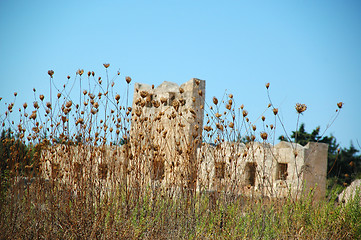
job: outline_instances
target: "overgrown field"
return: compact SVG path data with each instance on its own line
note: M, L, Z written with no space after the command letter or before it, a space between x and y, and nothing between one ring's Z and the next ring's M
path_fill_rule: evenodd
M112 78L108 77L109 64L105 64L106 78L97 77L95 73L78 70L74 78L68 76L65 84L59 87L54 82L54 72L50 70L48 98L34 89L34 99L31 104L24 103L18 108L16 104L16 92L12 102L6 104L6 111L0 115L2 132L0 147L1 180L0 191L0 239L248 239L361 239L361 217L360 194L345 204L336 201L340 188L331 187L327 197L320 201L314 201L312 194L286 198L271 199L262 195L249 197L224 190L240 188L235 182L216 191L196 186L197 177L193 173L199 169L199 163L194 157L197 147L207 143L220 148L224 142L251 144L255 141L275 145L275 128L284 128L277 109L271 101L268 83L266 87L269 99L264 112L253 121L249 119L248 112L244 106L237 104L232 94L224 95L219 101L215 96L212 103L206 103L199 108L205 111L204 126L192 125L195 130L190 136L185 136L185 116L196 116L199 109L182 109L183 99L174 100L165 111L153 117L145 116L142 109L150 105L156 108L167 103L154 101L147 92L139 93L142 97L132 106L129 92L132 79L119 80L119 72ZM165 164L170 170L170 187L161 186ZM298 116L297 125L302 113L307 110L307 105L297 103L294 110ZM174 124L173 133L162 125L161 118L167 118ZM331 124L341 111L343 104L338 102L336 113L331 120ZM120 154L126 161L119 164L113 160ZM252 158L252 148L244 155ZM285 131L285 140L292 141ZM66 161L65 165L59 164L58 159ZM124 89L121 95L114 89ZM49 167L49 174L45 174L45 166ZM154 134L158 134L160 140L155 140ZM175 134L178 138L169 138ZM178 89L181 94L185 89ZM297 133L293 138L297 141ZM77 149L75 155L72 149ZM256 171L265 171L261 168Z
M99 197L99 190L91 187L87 187L74 196L69 189L50 183L33 182L30 187L19 189L12 189L2 198L1 219L1 234L4 239L31 239L35 238L56 239L225 239L358 239L361 235L361 211L359 198L344 205L337 205L332 201L312 202L311 198L301 199L297 201L286 199L275 201L270 201L259 199L246 199L227 196L220 193L215 196L204 194L186 195L174 199L165 192L154 192L150 190L141 195L130 194L124 189L120 189L103 198Z

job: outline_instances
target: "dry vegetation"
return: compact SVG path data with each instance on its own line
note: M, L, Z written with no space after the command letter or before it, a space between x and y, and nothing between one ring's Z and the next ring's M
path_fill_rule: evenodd
M220 100L213 98L213 103L204 105L206 126L197 126L196 134L190 138L182 136L183 141L172 143L165 137L171 132L156 122L163 116L155 116L151 119L142 116L142 110L148 103L156 107L165 102L151 101L145 91L133 110L129 104L130 76L120 81L118 72L112 79L108 77L109 64L104 64L106 75L104 80L93 72L78 70L74 78L69 77L64 85L58 89L53 79L54 72L49 70L49 98L34 89L34 102L28 105L24 103L19 109L15 109L15 100L7 105L7 110L0 118L3 130L1 156L0 239L140 239L342 239L361 238L361 212L358 198L344 206L333 203L335 196L331 193L325 201L314 202L311 195L297 199L279 199L275 201L263 198L248 198L241 195L227 194L223 191L212 193L195 188L196 172L199 164L194 156L196 148L203 142L212 143L216 146L221 146L223 142L250 142L275 143L275 127L284 127L278 116L278 109L270 102L258 119L252 123L244 106L236 105L233 95L226 95ZM182 135L184 112L176 111L183 103L179 101L171 106L167 118L172 119L177 126L174 131ZM164 163L171 168L168 187L160 187L164 172ZM300 115L308 108L303 104L296 104L296 114ZM156 133L168 141L153 142L152 133ZM123 94L116 93L114 85L124 84L119 89L126 89ZM136 130L130 123L132 118L139 123ZM80 92L73 92L73 84L79 84ZM169 151L172 158L164 158L163 151ZM267 121L265 116L267 112L271 113L271 121ZM127 161L118 162L119 155ZM342 109L342 102L337 107ZM252 150L245 154L252 155ZM269 84L266 85L268 95ZM178 145L177 149L171 148Z

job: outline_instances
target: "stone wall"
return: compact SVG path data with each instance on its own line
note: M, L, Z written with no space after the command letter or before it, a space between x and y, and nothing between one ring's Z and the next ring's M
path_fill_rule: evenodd
M196 152L202 141L202 133L204 113L205 85L205 81L194 78L179 86L174 83L168 82L164 82L156 88L146 84L135 83L134 91L132 125L130 136L131 140L132 152L134 156L144 155L143 159L139 161L133 161L134 164L141 165L147 162L147 158L151 158L152 163L150 163L151 175L151 180L169 179L173 179L172 183L179 185L186 185L193 188L195 187L197 173L196 160ZM183 181L173 176L176 175L183 175ZM148 169L146 166L140 169ZM147 149L143 148L147 145ZM147 175L146 171L143 175Z
M298 144L294 144L286 142L281 142L273 147L266 143L251 142L246 145L241 143L225 143L219 146L215 146L207 144L203 145L199 150L198 155L202 159L199 171L199 178L198 183L200 187L212 191L223 191L235 194L244 194L248 196L266 196L271 198L286 197L290 195L294 198L299 197L303 192L308 194L311 190L313 195L316 199L324 198L326 189L327 154L328 144L310 142L304 147Z
M100 183L107 185L121 184L129 186L144 187L155 185L166 188L195 189L202 191L220 191L240 195L275 198L291 196L295 198L311 192L317 199L324 198L326 189L327 152L328 144L318 143L309 143L304 147L298 144L282 142L274 146L265 143L251 142L247 144L226 142L217 145L204 143L202 139L203 120L204 116L205 81L194 78L180 86L174 83L166 82L157 87L136 83L132 108L132 120L129 138L124 146L112 146L90 147L85 145L71 146L60 145L54 146L43 152L43 176L47 178L60 179L65 182L76 185L81 177L95 179Z

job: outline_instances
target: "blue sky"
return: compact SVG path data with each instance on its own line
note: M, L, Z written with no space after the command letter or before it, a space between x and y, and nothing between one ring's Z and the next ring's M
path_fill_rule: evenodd
M194 77L206 80L206 99L210 102L213 96L222 97L225 91L234 94L237 105L244 104L250 115L251 121L259 116L268 104L265 83L271 82L270 92L273 103L280 109L280 115L288 132L295 130L297 117L294 106L298 102L306 104L308 108L299 121L306 123L306 130L311 131L317 126L324 130L335 112L337 102L345 102L344 107L333 125L327 130L326 135L333 134L342 146L349 146L351 140L357 146L357 140L361 145L361 1L191 1L185 0L145 1L15 1L1 0L0 5L0 95L3 99L0 103L0 112L5 113L5 103L13 101L13 92L18 92L17 104L34 101L32 89L37 87L38 93L48 93L48 69L55 70L54 81L60 85L67 75L75 76L76 69L82 68L104 75L103 63L111 63L110 71L113 75L119 70L123 78L128 75L136 82L159 85L162 81L172 81L180 84ZM282 129L278 129L277 135L283 134Z

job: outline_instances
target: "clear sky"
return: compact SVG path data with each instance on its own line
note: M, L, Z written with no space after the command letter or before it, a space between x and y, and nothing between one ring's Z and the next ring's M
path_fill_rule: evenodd
M38 93L48 93L49 77L46 72L50 69L55 70L54 81L59 85L66 80L67 75L74 76L78 67L104 75L103 63L110 63L110 72L114 75L119 69L122 79L129 74L137 82L159 85L162 81L172 81L180 84L194 77L206 80L206 98L209 103L214 95L221 98L225 91L234 94L237 105L244 104L250 115L251 121L259 116L268 104L265 83L271 82L270 92L273 102L280 110L280 115L288 132L295 130L297 117L294 105L299 102L309 106L300 121L305 123L307 132L319 126L324 130L337 109L336 103L341 101L346 103L339 116L325 134L333 134L342 146L348 147L351 141L357 146L357 140L361 145L361 1L287 1L204 1L200 0L104 1L34 1L0 0L0 95L3 99L0 103L0 113L5 113L5 104L13 100L13 92L18 92L17 102L21 104L26 101L31 103L34 99L32 89L37 87ZM278 136L284 133L278 129Z

